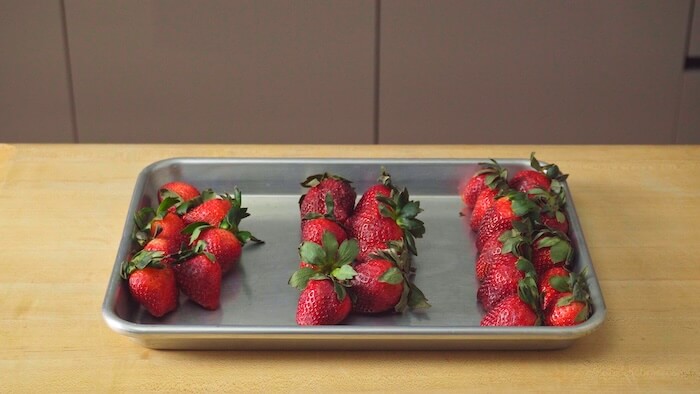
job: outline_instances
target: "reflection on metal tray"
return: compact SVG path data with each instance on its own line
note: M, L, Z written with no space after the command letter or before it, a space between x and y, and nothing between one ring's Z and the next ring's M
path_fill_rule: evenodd
M568 198L567 213L570 220L572 240L576 249L575 271L587 267L594 312L589 320L575 327L479 327L482 312L476 300L477 283L474 271L476 253L473 235L459 212L463 206L458 194L459 186L474 173L483 160L343 159L215 159L181 158L157 162L144 169L137 179L120 244L104 300L102 312L107 324L117 332L132 338L146 347L164 349L521 349L542 349L563 348L599 327L604 320L605 306L568 187L564 184ZM352 180L359 195L376 180L383 165L391 173L395 184L407 187L413 199L420 200L424 211L419 216L425 223L427 233L417 243L419 255L415 259L415 282L424 292L433 306L426 311L376 316L351 315L342 326L299 327L294 321L298 291L287 285L288 278L298 265L299 226L298 198L305 191L298 183L314 173L331 172ZM211 187L218 192L232 191L235 185L243 191L243 202L252 216L244 220L242 226L267 242L263 245L247 245L237 268L224 277L220 310L206 311L182 297L177 310L160 319L153 318L130 299L127 287L119 275L119 264L130 252L133 213L140 207L157 205L157 187L172 180L184 180L202 189ZM512 172L528 167L529 161L500 159L500 163Z

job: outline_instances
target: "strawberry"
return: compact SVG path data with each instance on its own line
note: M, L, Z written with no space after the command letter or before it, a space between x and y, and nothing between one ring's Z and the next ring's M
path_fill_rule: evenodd
M563 279L557 279L554 281L560 280L569 281L570 272L567 268L560 266L556 266L549 269L540 275L539 276L539 282L538 286L542 299L541 305L543 310L549 309L549 308L557 299L561 292L555 289L552 284L551 281L553 277L560 277ZM568 286L564 284L563 290L568 290Z
M545 311L545 324L549 326L571 326L579 324L588 319L590 312L589 302L586 299L582 300L578 299L570 292L562 293L557 302L549 310Z
M510 254L511 257L506 257L500 262L491 266L484 280L479 286L477 292L477 299L487 313L501 301L501 300L512 294L517 294L518 282L525 277L524 267L532 264L524 258Z
M351 287L352 293L356 296L356 300L353 306L354 311L362 313L378 313L387 311L397 305L403 292L403 277L400 271L393 262L383 259L372 258L362 263L358 263L354 268L357 273L351 282Z
M538 307L538 293L534 278L531 272L518 282L516 293L509 295L503 299L482 318L480 326L533 326L541 324L540 311Z
M314 213L324 214L328 213L326 210L327 206L326 199L327 194L330 194L335 211L335 217L338 222L344 224L352 214L355 203L356 193L349 180L336 175L326 173L309 176L301 185L309 189L306 194L302 195L299 201L301 217L304 218L307 214Z
M535 189L539 189L548 191L552 188L558 188L561 181L565 180L568 176L567 174L562 174L557 165L552 164L542 165L535 157L533 152L530 157L532 170L522 170L516 173L510 181L509 184L512 189L525 193ZM553 181L556 184L552 185Z
M145 251L158 252L162 252L163 254L162 260L160 262L165 265L170 266L175 260L176 256L180 250L181 244L180 242L174 239L164 238L154 238L149 241L144 245L143 250Z
M525 222L514 222L515 228L505 231L498 237L493 237L486 242L478 256L475 266L477 280L481 283L485 279L492 265L499 264L503 262L509 262L514 264L519 256L529 256L530 251L529 242L529 224L526 220Z
M489 209L495 202L496 198L500 191L499 189L484 188L477 197L474 207L471 214L470 224L470 228L474 231L478 231L479 226L482 219L485 214Z
M217 227L212 227L204 223L198 235L194 236L191 245L196 245L201 242L201 251L205 251L213 255L211 259L221 266L222 274L229 272L240 259L242 252L242 245L238 238L229 230ZM204 222L197 222L201 224Z
M505 230L513 228L513 222L518 221L524 218L530 218L535 215L538 209L536 205L521 192L515 192L511 191L497 199L484 215L479 225L477 235L476 248L480 251L485 243L491 238L499 236Z
M389 243L393 241L402 241L410 253L417 256L417 251L414 238L421 238L425 232L424 223L415 217L422 211L419 201L410 201L408 192L405 188L400 192L396 189L392 189L389 197L379 194L375 196L377 203L377 210L381 216L377 217L374 208L368 203L362 210L358 210L350 219L350 236L357 239L360 249L358 261L365 261L370 253L387 248Z
M345 294L341 296L337 294L335 285L331 279L314 279L309 281L303 290L299 298L296 315L296 321L298 325L332 325L341 323L350 313L352 306L350 298Z
M178 286L189 299L206 309L213 310L218 309L220 304L220 299L222 275L221 266L213 261L205 254L197 254L174 266L175 276Z
M184 242L185 238L180 232L185 228L184 223L180 217L169 209L177 205L179 200L175 197L166 197L155 210L150 207L144 207L137 211L134 215L135 228L132 237L139 245L143 245L153 238L163 238L172 239L178 242Z
M357 275L352 279L350 291L355 297L353 310L360 313L380 313L392 309L397 312L403 312L407 307L413 309L423 309L431 306L422 292L409 278L415 271L411 264L410 256L402 242L390 242L388 249L378 251L370 255L366 261L355 265Z
M564 209L566 202L566 195L560 183L555 183L550 191L539 189L533 189L528 192L528 196L540 207L540 213L536 221L548 227L566 234L568 231L569 226Z
M230 202L231 207L217 227L205 222L196 222L189 224L182 232L190 236L189 245L197 250L195 252L205 252L210 254L210 258L221 266L222 273L227 273L233 268L240 258L242 253L242 246L251 241L258 243L264 243L249 232L240 230L239 226L242 219L251 215L242 206L242 197L239 189L235 187L233 197L227 194L225 198Z
M481 169L474 174L460 192L460 196L464 204L470 209L474 208L478 195L486 188L494 189L498 186L503 187L507 182L507 170L499 165L495 160L491 159L491 163L479 163Z
M182 230L186 227L184 222L175 212L168 212L161 218L157 218L153 219L150 225L150 235L154 238L161 238L172 239L181 243L185 238L182 233Z
M162 263L164 253L160 251L140 251L128 262L122 263L121 276L128 281L130 295L153 316L160 317L176 309L178 293L175 276L171 268Z
M538 275L542 275L547 270L555 266L569 265L573 259L573 250L570 240L564 233L546 228L537 232L534 237L532 252L532 261Z
M525 302L516 294L512 294L500 302L483 317L480 324L482 326L533 326L537 325L537 315L529 305Z
M307 213L303 218L301 226L301 240L314 242L318 244L322 244L322 236L325 231L330 231L336 238L337 242L341 243L347 239L347 233L343 227L336 221L334 214L334 204L331 192L327 192L325 199L326 203L325 214L315 213Z
M386 172L386 170L382 168L381 174L377 181L377 183L369 187L362 195L355 207L355 213L360 214L364 214L368 216L372 216L378 218L382 216L379 209L379 201L377 200L377 196L390 197L394 188L390 174Z
M178 207L177 211L182 217L186 225L198 222L205 222L215 227L219 226L233 206L232 202L233 198L227 194L223 195L219 195L210 189L203 191L199 198L184 202Z
M334 234L340 244L348 238L346 231L336 222L330 219L323 217L309 220L302 221L301 237L302 241L307 241L314 242L318 244L322 243L322 235L325 231L329 231Z
M322 325L337 324L343 321L351 311L352 304L346 290L350 280L357 274L351 265L358 252L357 241L350 239L345 241L339 245L333 234L328 231L323 234L321 245L313 242L303 242L299 249L300 259L306 265L293 273L289 280L289 284L301 291L297 307L296 322L300 325Z
M540 282L540 288L545 291L543 298L543 306L545 318L545 324L553 326L569 326L578 324L588 319L591 310L590 303L590 293L585 279L586 273L585 269L580 274L570 273L566 276L561 272L558 273L547 271Z
M196 198L200 195L200 191L194 186L188 183L180 181L175 181L164 184L160 188L158 194L159 199L159 203L163 201L166 197L177 197L181 201L187 201Z

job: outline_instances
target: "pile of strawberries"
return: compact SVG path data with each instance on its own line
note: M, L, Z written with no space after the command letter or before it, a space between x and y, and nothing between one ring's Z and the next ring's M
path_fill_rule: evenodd
M121 275L127 281L131 296L153 316L160 317L176 309L180 290L192 301L208 310L219 309L222 277L233 269L242 255L242 246L249 241L262 242L249 232L240 230L239 225L242 219L249 216L246 208L241 207L241 192L236 188L233 195L216 193L210 189L201 192L191 184L177 181L163 184L158 192L159 206L155 209L148 207L142 208L135 215L135 230L132 235L137 251L129 260L122 263Z
M309 189L299 200L301 220L301 244L299 248L300 268L292 274L289 284L301 291L296 312L296 322L300 325L328 325L342 323L351 312L366 314L376 314L389 311L403 312L406 308L426 308L430 306L422 292L411 281L415 271L411 264L411 255L417 255L415 238L421 238L425 231L424 223L415 217L422 211L419 201L411 201L407 189L400 190L392 184L390 175L383 170L378 182L368 188L356 204L356 192L349 181L339 176L326 173L311 176L300 184Z
M585 278L585 272L576 273L571 270L575 253L568 235L569 226L565 211L566 198L561 182L567 178L555 164L542 165L532 153L530 162L532 169L520 170L509 180L507 170L494 161L480 164L481 168L469 181L461 191L461 197L466 207L465 212L471 210L470 225L476 236L477 260L475 266L478 283L477 299L485 311L481 326L531 326L535 325L568 326L579 324L589 318L591 310L590 297Z

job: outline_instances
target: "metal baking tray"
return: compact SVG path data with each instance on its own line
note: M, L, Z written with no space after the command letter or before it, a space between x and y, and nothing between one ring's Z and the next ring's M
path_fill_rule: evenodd
M103 303L102 314L109 327L147 347L159 349L548 349L564 348L598 328L604 320L606 308L568 186L564 184L568 199L567 212L570 221L572 241L576 249L575 271L588 267L588 279L594 310L589 320L575 327L479 327L483 313L476 299L477 283L474 270L476 255L473 233L469 229L467 219L458 215L463 206L457 191L485 159L264 159L174 158L154 163L143 169L137 179L116 258ZM335 326L297 326L294 319L299 292L286 283L299 262L297 251L300 236L299 197L306 190L298 184L311 174L330 172L351 179L359 195L376 180L383 165L390 172L396 185L407 187L413 199L420 200L424 211L419 216L425 223L426 235L417 241L418 255L415 259L415 282L424 292L432 305L427 311L375 316L351 315L344 324ZM160 185L173 180L184 180L202 189L212 188L218 192L232 191L235 185L243 192L243 204L251 214L240 226L267 242L262 245L247 245L237 268L223 278L220 310L207 311L181 297L178 309L159 319L152 317L130 298L126 284L119 276L119 264L130 254L133 213L140 207L157 205L157 190ZM511 172L530 167L527 160L496 159Z

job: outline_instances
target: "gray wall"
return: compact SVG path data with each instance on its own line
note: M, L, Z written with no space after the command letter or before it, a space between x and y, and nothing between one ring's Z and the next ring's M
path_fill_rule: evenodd
M683 70L687 56L700 56L700 8L690 0L637 0L569 2L559 1L414 1L404 0L316 1L186 1L0 0L0 142L316 143L700 143L700 71Z

